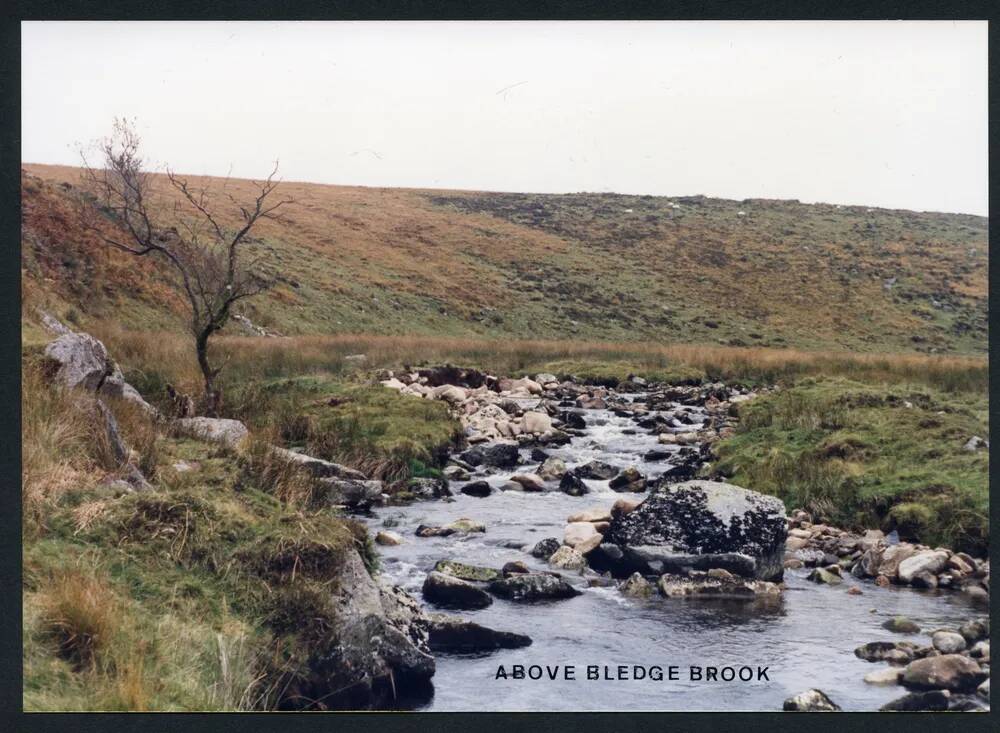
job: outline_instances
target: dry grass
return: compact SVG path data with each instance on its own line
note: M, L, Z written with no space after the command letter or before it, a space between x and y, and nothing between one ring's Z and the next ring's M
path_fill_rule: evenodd
M542 370L552 362L615 363L638 374L652 374L680 366L697 369L709 379L775 382L808 375L832 375L872 382L925 384L950 391L982 391L987 389L987 363L986 358L913 354L880 354L676 344L511 340L402 336L355 335L279 337L275 338L220 337L215 345L227 364L222 376L228 383L316 373L337 373L358 368L343 360L349 354L366 354L368 368L451 362L477 366L507 375ZM192 348L183 336L169 333L135 332L108 327L97 334L122 361L148 377L151 384L168 381L196 390L199 383Z
M109 661L103 656L112 643L114 635L119 632L121 604L105 581L97 576L80 570L66 570L56 575L45 590L43 604L43 620L58 644L60 655L70 661L77 669L96 670L98 665Z
M266 491L290 507L298 509L307 509L313 507L317 499L317 483L304 469L273 451L273 446L282 443L280 436L273 429L253 434L246 444L241 456L251 478Z
M94 481L100 472L92 436L93 421L79 396L48 385L41 370L35 365L25 363L22 375L22 495L23 515L26 528L38 526L44 522L45 507L54 503L69 490L81 488Z

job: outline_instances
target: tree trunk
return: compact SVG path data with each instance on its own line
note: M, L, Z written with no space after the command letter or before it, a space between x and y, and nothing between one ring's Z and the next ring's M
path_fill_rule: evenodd
M208 341L212 331L206 328L197 335L196 340L197 359L203 376L204 388L205 414L211 417L217 417L221 406L221 391L215 386L215 379L217 372L213 370L208 360Z

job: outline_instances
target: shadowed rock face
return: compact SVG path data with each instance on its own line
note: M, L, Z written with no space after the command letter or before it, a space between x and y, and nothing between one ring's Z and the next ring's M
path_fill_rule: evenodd
M783 573L782 561L787 530L784 505L780 500L728 484L708 481L690 481L672 486L660 485L632 512L613 519L604 540L622 548L626 559L641 572L672 570L688 565L697 568L713 566L712 556L718 556L720 566L744 576L768 580L779 580Z

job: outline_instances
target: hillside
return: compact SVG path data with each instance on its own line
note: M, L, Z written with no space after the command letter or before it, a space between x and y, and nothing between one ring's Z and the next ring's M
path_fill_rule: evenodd
M258 325L287 334L359 333L696 343L842 350L984 353L987 347L987 220L983 217L779 201L585 194L547 195L348 187L288 182L282 192L294 199L284 223L263 222L257 244L280 282L268 295L246 304L243 313ZM176 327L183 311L166 273L156 264L105 250L78 228L73 203L78 194L78 168L24 165L22 255L25 303L45 304L71 320L98 321L113 317L132 328ZM228 180L226 190L238 200L250 195L248 181ZM223 180L190 179L222 189ZM161 178L165 211L172 204Z

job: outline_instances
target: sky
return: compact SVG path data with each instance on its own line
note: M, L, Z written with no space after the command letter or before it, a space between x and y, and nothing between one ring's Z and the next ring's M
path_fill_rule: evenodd
M288 22L46 22L22 23L22 161L79 165L79 148L110 133L115 116L134 118L148 159L181 173L263 178L278 159L282 179L351 185L564 193L585 191L676 196L697 194L738 199L758 197L979 214L988 212L987 22Z

